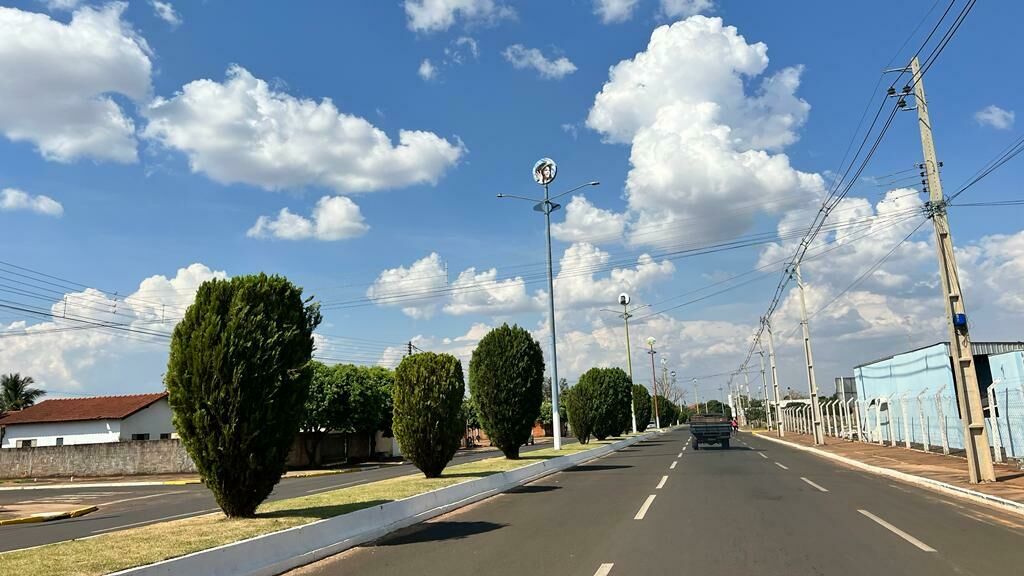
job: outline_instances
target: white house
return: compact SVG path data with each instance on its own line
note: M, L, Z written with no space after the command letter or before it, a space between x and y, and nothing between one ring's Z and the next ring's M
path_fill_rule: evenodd
M175 437L170 409L166 392L132 395L64 399L48 399L23 410L9 413L0 420L0 426L4 428L1 449L14 448L122 442L121 441L168 439Z

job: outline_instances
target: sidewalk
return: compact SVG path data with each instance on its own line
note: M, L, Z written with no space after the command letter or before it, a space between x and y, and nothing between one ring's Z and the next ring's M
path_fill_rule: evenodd
M968 481L967 461L963 458L896 447L854 442L828 436L825 446L814 446L812 436L787 431L782 441L822 451L873 466L887 469L947 484L962 490L977 492L1015 502L1024 506L1024 472L1005 465L995 464L996 482L971 485ZM775 432L757 432L758 436L780 440Z

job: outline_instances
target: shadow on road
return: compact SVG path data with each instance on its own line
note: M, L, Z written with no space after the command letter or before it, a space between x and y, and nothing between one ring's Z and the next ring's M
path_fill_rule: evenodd
M632 465L581 465L565 470L565 472L577 472L600 471L616 470L619 469L632 468Z
M509 494L530 494L550 492L561 488L560 486L548 485L528 485L524 486L520 486L512 489L507 492Z
M504 527L507 525L483 521L460 522L456 521L440 521L415 526L395 536L377 544L379 546L392 546L419 543L462 539L473 535L487 533Z

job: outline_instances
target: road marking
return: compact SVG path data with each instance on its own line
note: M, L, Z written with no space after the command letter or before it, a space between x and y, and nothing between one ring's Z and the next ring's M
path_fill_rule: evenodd
M682 452L679 452L678 456L677 454L677 458L681 458L682 456Z
M909 534L867 511L862 509L857 511L915 546L921 550L927 552L934 552L937 551Z
M675 469L677 465L678 461L673 461L671 465L670 464L670 469Z
M769 458L764 454L765 453L760 452L759 451L758 455L765 459Z
M801 480L813 487L822 492L828 492L830 491L805 477L801 477Z
M651 494L653 495L649 495L639 510L634 517L635 520L642 520L645 516L654 500L657 495Z
M683 448L684 452L688 447L689 446L684 446Z
M314 489L306 491L307 494L311 494L315 493L324 492L332 490L339 489L357 484L364 482L360 480L360 481L349 482L347 483Z
M661 479L656 487L656 489L660 489L664 486L667 481L668 477L667 475L661 477Z
M118 500L107 502L102 505L109 506L126 502L145 499L162 496L171 495L182 494L188 491L174 491L172 492L165 492L154 494Z
M614 563L605 563L600 565L598 569L593 576L608 576L610 573Z
M779 467L783 469L788 470L789 468L782 464L778 462L775 462L775 464Z
M141 525L154 523L189 516L196 516L214 512L219 510L219 508L215 508L194 512L190 512L154 519L114 527L93 531L90 534L98 534L132 527Z

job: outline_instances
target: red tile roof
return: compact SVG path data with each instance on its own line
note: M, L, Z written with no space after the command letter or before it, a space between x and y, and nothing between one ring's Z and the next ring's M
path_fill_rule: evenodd
M3 419L3 426L19 424L115 419L123 419L167 396L166 392L146 394L65 399L48 399L20 411L9 412Z

